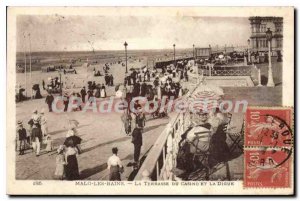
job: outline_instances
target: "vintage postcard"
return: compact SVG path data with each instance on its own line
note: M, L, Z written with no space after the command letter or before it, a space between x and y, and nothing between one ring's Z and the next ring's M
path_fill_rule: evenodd
M294 195L294 7L94 7L8 7L7 12L7 164L7 194L12 195Z

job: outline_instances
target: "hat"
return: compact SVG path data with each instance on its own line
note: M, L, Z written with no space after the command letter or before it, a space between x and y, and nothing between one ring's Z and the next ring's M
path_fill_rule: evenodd
M18 120L17 124L20 125L23 123L21 120Z
M118 148L117 147L113 147L112 150L113 153L117 153L118 152Z
M33 113L37 113L38 111L39 110L35 109L34 108Z

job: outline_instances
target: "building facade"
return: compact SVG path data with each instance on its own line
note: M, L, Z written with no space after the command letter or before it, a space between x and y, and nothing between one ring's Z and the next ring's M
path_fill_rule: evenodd
M251 29L250 43L251 51L257 51L261 53L267 51L268 51L268 44L266 38L266 32L269 27L272 32L273 37L272 38L271 44L272 52L273 56L277 56L277 55L282 53L283 39L283 18L281 17L251 17L249 18Z

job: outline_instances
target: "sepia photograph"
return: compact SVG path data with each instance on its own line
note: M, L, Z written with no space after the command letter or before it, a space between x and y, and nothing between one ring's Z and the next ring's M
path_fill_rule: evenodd
M292 7L249 8L245 7L226 8L142 7L111 7L105 8L43 7L8 7L8 65L7 69L8 113L8 167L10 172L8 178L8 194L83 194L164 194L174 188L182 188L176 193L185 194L247 194L290 195L294 193L293 154L294 59L293 55L294 11ZM80 190L88 186L102 186L102 190ZM143 188L140 192L126 192L127 188ZM15 187L18 182L27 187L22 190ZM47 189L33 193L39 185ZM275 192L270 189L284 189L280 192Z

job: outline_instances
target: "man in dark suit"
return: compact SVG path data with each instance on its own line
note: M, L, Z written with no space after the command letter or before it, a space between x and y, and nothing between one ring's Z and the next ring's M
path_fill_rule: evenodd
M81 94L82 102L85 103L85 98L87 94L85 87L84 85L80 92Z
M140 155L142 144L142 128L141 128L138 126L133 130L132 135L132 142L134 146L134 162L138 165Z
M54 98L52 94L51 93L47 93L49 94L47 95L45 101L48 106L49 112L52 112L52 104L54 100Z

